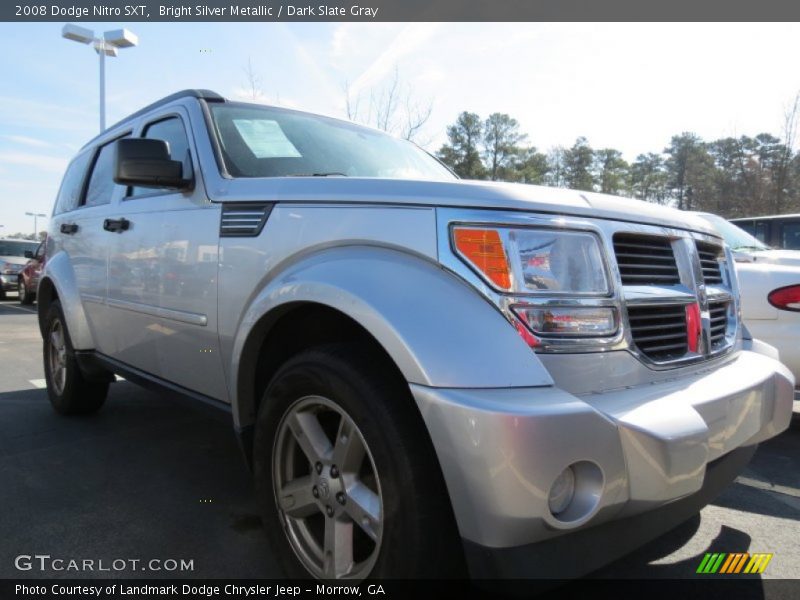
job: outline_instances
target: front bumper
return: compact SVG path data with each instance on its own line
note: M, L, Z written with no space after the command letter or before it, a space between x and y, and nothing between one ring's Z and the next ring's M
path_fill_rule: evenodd
M744 350L726 364L694 375L633 388L576 396L554 387L495 389L441 389L412 385L412 391L431 435L442 468L461 535L467 545L493 549L521 547L646 513L677 500L700 493L706 480L707 465L741 447L754 446L788 427L792 410L794 380L789 371L774 359ZM567 465L589 465L589 484L576 483L576 500L580 500L580 511L566 511L568 519L552 515L548 503L551 486ZM580 378L580 365L574 375Z

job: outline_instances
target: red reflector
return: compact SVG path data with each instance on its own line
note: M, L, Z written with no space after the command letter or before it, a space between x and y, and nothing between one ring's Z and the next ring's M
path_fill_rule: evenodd
M539 339L534 336L520 321L514 320L513 322L514 326L519 334L522 338L530 347L534 348L540 345Z
M686 313L687 333L687 342L689 351L693 352L697 352L699 347L699 340L701 332L701 318L699 305L697 303L685 306Z
M768 300L771 305L781 310L796 311L800 311L800 285L793 285L773 290L768 296Z

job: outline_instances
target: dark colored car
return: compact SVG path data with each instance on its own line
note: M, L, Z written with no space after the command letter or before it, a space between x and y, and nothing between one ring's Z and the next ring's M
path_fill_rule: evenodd
M46 262L45 241L42 241L34 251L28 250L25 251L25 257L30 259L27 263L19 272L17 286L20 304L30 305L35 301L40 275Z
M0 300L4 299L8 291L18 291L18 276L20 272L26 264L28 260L26 256L32 256L39 244L35 241L5 238L0 240Z
M800 213L759 217L752 217L731 219L730 221L755 237L760 241L775 249L800 250Z

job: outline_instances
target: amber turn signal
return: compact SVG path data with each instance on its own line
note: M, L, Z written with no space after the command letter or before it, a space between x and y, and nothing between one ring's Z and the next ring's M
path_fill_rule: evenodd
M461 255L498 287L508 291L511 287L511 274L504 247L498 231L494 230L463 228L454 228L454 239L456 248Z

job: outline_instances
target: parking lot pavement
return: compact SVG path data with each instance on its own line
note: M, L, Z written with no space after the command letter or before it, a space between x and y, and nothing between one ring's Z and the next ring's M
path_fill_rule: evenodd
M257 519L251 483L235 442L228 415L218 417L170 401L123 381L114 382L104 409L89 418L62 418L52 412L42 385L41 344L34 311L9 300L0 303L0 523L0 577L59 577L62 572L17 571L13 561L20 554L48 554L54 557L86 559L190 559L195 569L188 572L149 572L123 571L116 576L235 578L280 576ZM745 473L699 516L593 575L605 578L692 578L705 552L766 552L775 554L762 578L791 578L800 576L800 428L797 418L789 431L761 446ZM785 588L765 586L749 597L788 598ZM111 575L115 573L70 573L69 577Z

